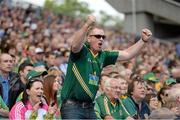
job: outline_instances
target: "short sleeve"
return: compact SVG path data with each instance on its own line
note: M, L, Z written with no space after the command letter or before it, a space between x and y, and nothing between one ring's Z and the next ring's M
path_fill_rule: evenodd
M115 64L119 55L119 52L117 51L104 51L105 57L104 63L103 67L104 67L108 65Z

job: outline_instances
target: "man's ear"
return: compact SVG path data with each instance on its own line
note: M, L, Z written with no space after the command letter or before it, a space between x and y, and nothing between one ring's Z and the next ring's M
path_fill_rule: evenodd
M23 75L23 71L19 71L19 74L22 75ZM25 77L26 77L26 76L25 75Z
M90 36L87 36L86 38L88 43L90 43Z

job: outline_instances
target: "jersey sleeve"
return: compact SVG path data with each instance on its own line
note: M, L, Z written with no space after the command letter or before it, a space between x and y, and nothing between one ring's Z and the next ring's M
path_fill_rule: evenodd
M105 58L103 66L104 67L108 65L115 64L119 55L119 52L117 51L103 51L105 52L104 55L105 53Z
M70 60L72 60L74 62L80 58L85 57L87 53L88 49L84 44L82 48L78 53L73 53L71 50L70 56Z

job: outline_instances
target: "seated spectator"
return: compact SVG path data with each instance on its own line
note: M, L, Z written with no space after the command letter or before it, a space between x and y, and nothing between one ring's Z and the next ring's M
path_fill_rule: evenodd
M152 111L159 108L160 107L159 102L157 96L157 94L153 93L151 94L147 94L145 98L146 103L148 103L150 111Z
M11 87L9 83L12 78L16 76L17 76L17 74L13 72L12 71L12 66L13 64L11 55L10 55L6 53L1 53L0 56L0 95L1 95L3 100L8 107L9 105L9 88Z
M53 117L53 115L57 109L56 110L55 106L48 106L42 98L43 94L43 85L42 80L38 79L32 79L27 83L26 88L26 89L23 94L23 98L22 101L17 102L13 107L10 112L9 117L11 119L45 119L52 119Z
M170 89L170 87L168 86L166 87L161 88L159 92L158 93L158 100L160 101L161 107L165 107L164 106L168 99L168 95L170 95L168 93Z
M59 82L60 82L59 78L53 75L49 75L45 77L43 83L44 89L44 93L46 101L46 102L49 106L51 103L56 104L57 104L57 96L56 98L57 94L57 90L58 91L60 86Z
M99 96L95 101L95 112L98 119L123 119L130 118L128 113L126 111L122 105L122 103L119 98L119 97L121 93L121 89L120 84L117 84L118 80L119 79L112 78L108 78L111 80L106 80L105 83L105 93Z
M160 79L156 77L154 73L153 72L149 72L143 75L143 79L146 81L147 85L146 88L147 86L147 94L156 93L157 93L158 90L156 89L156 85L159 81Z
M9 90L9 109L10 111L13 105L14 105L19 94L24 91L26 83L28 82L26 78L27 75L29 71L31 71L33 69L33 65L30 63L25 62L23 63L19 66L18 75L19 73L19 75L12 78L10 82L10 86L11 86Z
M174 120L176 117L174 113L170 110L167 108L166 108L162 107L164 108L159 108L155 110L153 110L148 119L151 120L160 120L158 119L162 120L166 120L164 119L170 120Z
M125 79L121 77L122 78L117 78L119 79L119 83L121 87L121 94L120 98L122 99L126 99L127 97L128 83Z
M143 81L140 77L139 79L133 79L132 83L129 84L128 89L128 93L129 97L127 97L127 98L123 100L123 103L125 107L131 116L132 117L135 119L144 119L148 117L150 113L150 110L147 103L146 103L144 99L146 95L146 88L144 80Z
M47 104L52 106L56 105L58 108L59 106L57 105L62 105L60 104L62 103L58 104L57 98L57 94L60 87L60 81L63 81L59 79L61 79L59 76L49 75L45 77L44 80L43 84L45 99ZM60 111L57 111L56 117L59 117L60 115L58 112Z
M169 109L176 115L177 119L180 119L180 88L171 88L169 91L168 95L167 102L165 102L164 107L167 107Z
M99 87L98 92L97 90L96 98L102 94L104 94L105 88L105 82L109 80L110 80L108 76L104 75L102 75Z

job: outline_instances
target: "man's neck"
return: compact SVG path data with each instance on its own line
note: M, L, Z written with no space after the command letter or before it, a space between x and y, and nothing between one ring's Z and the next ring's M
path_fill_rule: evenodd
M95 55L97 55L98 51L97 51L92 48L90 48L91 52Z
M7 77L9 73L10 72L4 72L0 70L0 75L4 77Z
M114 104L116 101L117 100L113 97L107 96L111 102L112 103Z
M20 78L23 84L25 85L26 83L26 79L25 78L21 76Z
M131 96L135 102L137 104L139 104L143 101L140 99L138 99L133 96Z

